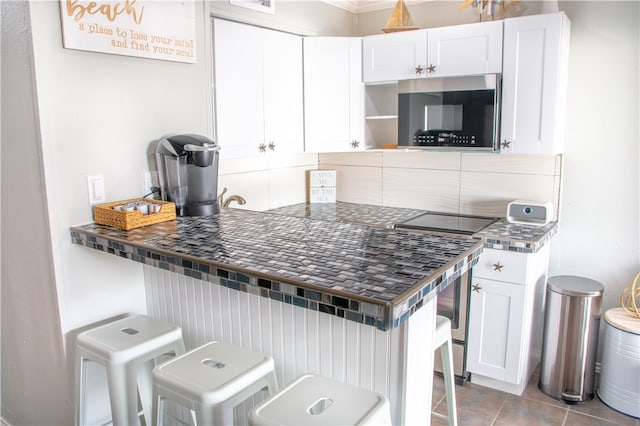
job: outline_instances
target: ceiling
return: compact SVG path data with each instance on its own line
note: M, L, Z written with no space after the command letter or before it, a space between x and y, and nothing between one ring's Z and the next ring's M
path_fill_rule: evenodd
M386 9L391 9L394 7L398 0L322 0L324 2L354 13L360 13ZM422 3L430 0L404 0L405 5L408 5L418 3Z

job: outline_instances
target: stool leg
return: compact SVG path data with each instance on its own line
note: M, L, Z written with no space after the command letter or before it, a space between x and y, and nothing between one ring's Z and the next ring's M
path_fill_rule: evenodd
M440 347L443 366L443 373L445 382L446 396L448 412L449 426L457 426L457 414L455 392L455 383L452 353L452 343L450 338Z
M164 422L164 399L157 391L154 386L153 394L152 409L152 418L151 425L154 426L162 425Z
M151 423L152 403L152 385L153 381L152 374L152 370L154 366L154 360L150 360L143 363L138 367L137 384L144 417L147 425Z
M107 370L113 422L114 426L134 426L139 424L138 409L137 367L134 362L126 365L112 365Z
M227 407L223 404L219 404L215 406L209 406L197 405L196 413L197 426L217 425L233 425L234 418L233 413L233 407Z
M270 396L272 396L276 394L278 390L277 375L276 377L275 371L269 374L268 374L266 379L267 383L268 392Z

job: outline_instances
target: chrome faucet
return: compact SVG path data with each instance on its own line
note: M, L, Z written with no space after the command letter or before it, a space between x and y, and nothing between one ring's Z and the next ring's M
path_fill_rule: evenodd
M230 203L234 201L238 203L239 205L243 205L246 204L246 201L242 196L238 195L231 195L225 199L223 203L223 207L229 207Z
M222 196L227 192L227 188L225 186L221 192L217 199L219 204L224 207L229 207L231 203L235 201L236 202L240 205L242 205L246 204L246 201L242 196L238 195L231 195L226 198L226 199Z

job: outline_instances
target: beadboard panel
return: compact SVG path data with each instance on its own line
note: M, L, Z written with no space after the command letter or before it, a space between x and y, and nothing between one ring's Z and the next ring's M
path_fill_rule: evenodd
M383 151L383 167L418 169L456 170L459 170L461 165L461 153L457 152L412 151L395 150Z
M457 213L459 206L460 180L460 171L417 169L391 168L383 168L383 176L382 197L384 206L423 209Z
M537 201L555 201L555 177L551 175L526 175L503 173L484 173L463 171L461 175L460 206L460 213L494 216L504 216L509 202L518 199L523 199Z
M420 359L408 357L420 375L433 373L432 352L424 342L429 340L433 330L427 330L421 321L409 322L399 328L384 332L371 327L319 312L305 309L249 294L145 265L144 272L148 315L175 323L182 328L187 351L210 341L224 341L273 356L278 382L281 387L305 373L315 373L381 393L390 399L394 424L402 420L400 410L416 398L406 398L410 390L399 375L404 371L408 351L420 352ZM436 317L432 302L414 314L431 324ZM245 403L236 413L241 424L246 421L242 415L262 398L258 397L252 402ZM431 390L416 382L413 394L431 398ZM408 344L407 336L408 324L413 324L414 343Z

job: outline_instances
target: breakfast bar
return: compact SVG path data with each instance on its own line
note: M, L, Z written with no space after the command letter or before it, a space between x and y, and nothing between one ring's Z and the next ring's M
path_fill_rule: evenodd
M144 264L148 314L177 323L183 328L186 347L194 347L211 340L222 340L273 355L280 384L284 385L304 373L317 373L382 393L390 399L394 424L428 424L429 418L433 369L432 335L435 317L435 299L438 292L478 262L483 244L481 240L463 236L391 230L383 226L372 226L223 208L219 214L205 217L180 217L175 220L126 231L93 223L71 228L71 242Z

